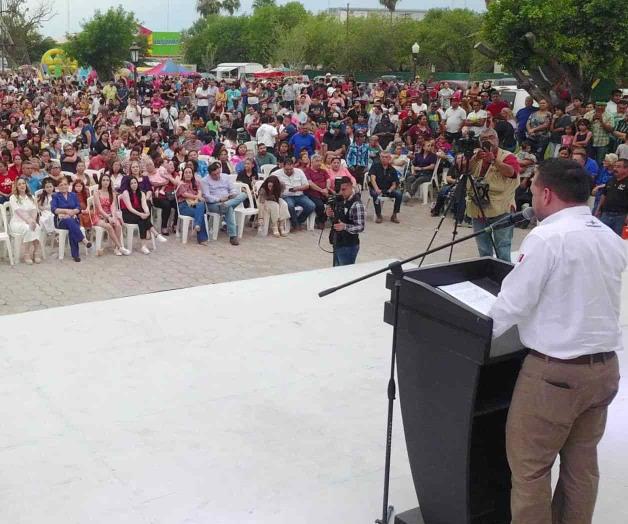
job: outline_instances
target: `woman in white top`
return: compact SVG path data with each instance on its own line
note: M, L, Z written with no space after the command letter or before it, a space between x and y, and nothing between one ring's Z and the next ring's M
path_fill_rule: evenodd
M54 190L53 178L47 177L42 182L42 187L41 191L37 197L37 204L40 216L39 224L48 235L55 233L54 216L51 210L51 201Z
M24 246L24 261L26 264L41 263L41 248L40 244L41 228L37 221L38 215L37 205L24 178L20 177L16 182L13 193L9 199L12 216L9 227L11 235L21 235Z

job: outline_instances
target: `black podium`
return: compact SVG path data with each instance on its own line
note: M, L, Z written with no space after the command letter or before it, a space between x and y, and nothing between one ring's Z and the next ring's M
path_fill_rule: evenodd
M396 516L395 524L510 524L510 474L505 451L505 422L514 386L526 351L519 340L516 327L492 341L492 320L439 289L440 286L469 281L496 295L503 279L513 267L509 264L490 257L406 271L400 283L397 331L398 385L407 449L419 507ZM385 321L392 324L394 320L394 305L392 300L385 305ZM389 273L386 287L393 289L395 278Z

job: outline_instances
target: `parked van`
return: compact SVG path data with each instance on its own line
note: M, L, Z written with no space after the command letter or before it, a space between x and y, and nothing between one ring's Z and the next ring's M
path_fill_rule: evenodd
M238 80L244 77L248 79L252 78L254 73L261 72L264 68L260 63L221 63L211 71L215 74L216 80Z
M502 98L509 103L511 107L514 114L516 115L517 111L525 107L525 100L528 96L532 96L525 89L509 88L497 88ZM538 105L536 101L534 101L533 106L538 108Z

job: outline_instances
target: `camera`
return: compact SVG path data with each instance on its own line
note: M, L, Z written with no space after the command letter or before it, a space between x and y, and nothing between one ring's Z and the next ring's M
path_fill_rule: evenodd
M479 140L475 137L475 133L473 131L469 131L467 137L459 139L458 144L461 151L465 157L469 158L473 156L475 150L479 145Z
M340 195L342 180L341 176L334 179L334 193L329 195L327 201L327 205L335 209L336 204L341 200Z

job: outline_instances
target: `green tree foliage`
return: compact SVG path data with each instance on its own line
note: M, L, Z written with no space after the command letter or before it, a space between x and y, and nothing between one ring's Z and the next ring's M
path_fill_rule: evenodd
M500 0L489 5L484 26L484 36L494 51L497 59L509 68L528 71L531 75L531 80L540 90L545 92L557 81L566 80L574 92L588 93L594 79L602 77L615 80L626 76L628 68L628 19L625 15L626 0Z
M263 7L270 7L268 6L275 7L276 5L276 1L274 0L254 0L252 6L254 10Z
M5 29L4 39L5 47L5 56L12 65L18 66L29 62L34 63L39 62L43 53L55 44L54 40L43 37L39 31L43 22L50 20L54 15L52 4L48 0L43 0L36 4L30 3L25 0L4 0L3 11L0 15L1 21Z
M222 11L226 12L232 15L239 9L241 4L239 0L197 0L196 8L199 13L204 17L218 14Z
M411 46L416 41L421 44L420 62L427 67L433 63L438 70L467 72L472 68L490 70L492 64L472 50L482 24L482 16L469 10L432 10L423 21L400 18L388 23L387 17L351 17L347 24L324 13L314 15L307 12L299 2L290 2L281 6L266 3L258 5L250 16L235 17L212 15L197 21L184 35L184 45L186 61L203 65L208 43L215 49L215 62L242 61L255 61L264 64L284 65L293 68L306 64L336 71L383 71L411 70L412 66Z
M111 8L104 13L97 10L92 19L82 23L82 29L79 33L68 36L68 40L64 47L69 56L75 59L83 66L92 66L98 73L101 78L111 78L115 70L121 66L123 62L129 60L129 48L136 40L145 53L146 39L138 41L137 30L138 23L133 13L126 11L120 6L116 8Z
M390 12L391 22L392 20L393 14L396 9L397 4L400 0L379 0L380 5L384 6Z

